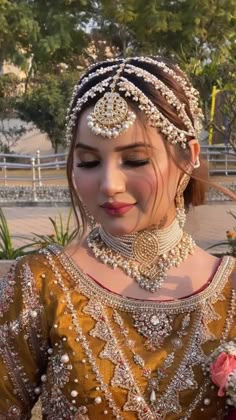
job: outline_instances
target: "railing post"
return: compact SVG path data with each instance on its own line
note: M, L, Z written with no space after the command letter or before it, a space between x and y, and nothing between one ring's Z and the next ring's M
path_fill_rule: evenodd
M4 183L4 186L7 186L7 165L4 165L3 168ZM6 163L6 159L4 156L3 161L5 163Z
M56 170L59 170L60 168L59 164L58 163L58 158L56 156Z
M225 150L225 175L228 176L228 152L226 147Z
M36 183L35 168L35 158L33 158L35 157L31 158L32 172L32 193L33 201L37 201L36 187Z
M211 158L210 145L207 145L206 150L206 158L209 171L210 174L211 172L211 168L212 170L211 165L211 161L210 163Z
M207 159L208 167L210 164L210 160L209 147L207 147Z
M36 154L37 158L37 164L38 180L38 184L41 188L42 184L41 172L40 161L40 150L37 150Z

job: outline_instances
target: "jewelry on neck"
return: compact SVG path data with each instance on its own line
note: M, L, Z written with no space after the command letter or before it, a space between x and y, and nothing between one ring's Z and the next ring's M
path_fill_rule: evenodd
M174 266L179 266L182 261L186 259L188 255L193 253L195 247L195 243L190 235L184 232L180 226L178 220L174 219L170 226L164 229L159 230L155 228L140 231L129 235L121 236L114 236L104 230L101 226L96 228L90 232L87 238L88 245L96 258L100 259L103 263L108 264L113 268L119 267L128 275L138 282L140 287L150 292L154 292L160 288L167 276L167 271Z

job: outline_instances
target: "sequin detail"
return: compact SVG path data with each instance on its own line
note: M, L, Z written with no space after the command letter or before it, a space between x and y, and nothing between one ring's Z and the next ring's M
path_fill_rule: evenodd
M4 313L9 309L10 305L13 301L14 294L15 288L15 272L16 262L11 265L11 266L8 272L4 277L0 279L0 317L3 317Z
M54 282L62 290L65 297L68 313L72 315L73 329L77 333L78 341L86 356L85 363L90 366L101 389L102 395L97 397L106 400L113 409L113 415L118 419L122 418L122 412L130 411L135 412L138 419L147 420L168 418L170 414L175 418L191 418L195 409L204 406L207 411L207 405L203 402L208 398L207 394L209 386L201 372L207 354L203 351L206 343L210 342L214 348L221 337L214 332L211 323L215 321L223 324L221 316L226 314L216 310L215 304L222 301L222 308L227 307L231 316L232 310L226 301L223 290L226 285L234 264L234 259L225 259L213 280L211 286L196 296L187 299L182 302L174 302L165 304L157 302L144 302L120 297L110 293L100 287L75 267L64 254L59 254L59 260L70 276L70 288L64 279L63 272L49 250L45 252L55 275ZM136 350L135 340L129 338L134 313L154 310L155 305L155 315L166 315L178 323L178 329L174 328L176 336L171 333L165 337L171 347L164 360L166 370L171 368L164 380L164 387L161 382L159 390L151 403L147 399L146 391L143 387L145 380L140 381L139 376L131 361L131 354L135 355L137 362L140 355ZM83 303L83 316L88 315L84 324L80 323L79 317L72 299L72 295L81 296ZM126 401L122 408L116 405L115 392L113 396L113 389L117 391L117 387L127 391ZM106 383L101 373L106 366L106 359L114 364L114 369L110 383ZM182 398L187 393L192 397L187 406ZM96 343L96 339L100 349L96 355L96 346L90 347L90 343ZM178 362L172 370L173 360L177 357ZM121 321L125 318L128 334L124 332L126 327ZM202 380L197 383L195 371ZM232 325L227 324L227 336ZM125 340L129 340L129 346L125 347ZM104 344L101 351L101 340ZM75 282L71 288L71 281ZM89 329L85 325L91 325ZM56 248L52 251L57 253Z

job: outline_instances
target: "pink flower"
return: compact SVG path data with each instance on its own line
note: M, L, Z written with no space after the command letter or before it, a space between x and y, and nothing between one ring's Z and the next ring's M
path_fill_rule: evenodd
M219 387L218 394L220 397L224 396L225 386L226 386L229 374L235 369L236 369L236 357L227 353L223 352L217 357L217 359L210 366L211 380L212 378L213 383Z

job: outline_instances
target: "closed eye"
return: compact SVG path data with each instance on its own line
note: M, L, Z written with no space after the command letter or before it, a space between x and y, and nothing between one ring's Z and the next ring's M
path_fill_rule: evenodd
M82 161L76 165L77 167L87 169L93 168L99 165L100 161L99 160L96 160L92 161L84 162Z
M125 166L136 167L142 166L146 165L150 163L150 159L134 159L132 160L125 160L124 163Z
M130 160L127 160L123 161L123 165L125 166L134 167L138 167L146 165L150 163L150 159L134 159ZM97 167L100 163L100 161L98 160L95 160L91 161L86 161L88 162L82 161L77 164L77 167L87 169L91 169Z

